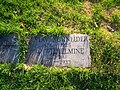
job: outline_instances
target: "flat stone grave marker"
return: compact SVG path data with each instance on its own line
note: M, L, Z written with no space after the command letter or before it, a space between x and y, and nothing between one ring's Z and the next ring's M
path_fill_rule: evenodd
M19 51L19 46L17 40L18 42L18 39L15 35L11 34L7 35L4 36L0 35L0 63L6 63L10 62L13 63L17 63L18 59L18 53L19 55L18 49Z
M26 59L27 63L30 64L36 64L34 63L41 64L47 66L67 66L84 67L90 67L91 63L90 56L89 39L88 35L82 34L70 34L72 35L55 36L45 36L39 35L35 36L31 36L31 39L29 43L27 56Z

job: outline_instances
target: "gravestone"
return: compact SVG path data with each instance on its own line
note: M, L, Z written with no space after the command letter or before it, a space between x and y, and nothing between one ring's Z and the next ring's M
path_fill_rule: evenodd
M18 42L18 39L15 35L11 34L7 35L4 36L0 35L0 63L6 63L10 62L13 63L17 63L18 59L18 53L19 55L18 49L19 51L19 46L17 40Z
M67 66L84 67L90 67L91 63L90 56L89 39L87 35L81 34L70 34L72 35L56 36L41 36L43 35L31 36L31 37L28 48L28 52L26 58L27 63L30 64L36 64L34 63L41 64L47 66Z

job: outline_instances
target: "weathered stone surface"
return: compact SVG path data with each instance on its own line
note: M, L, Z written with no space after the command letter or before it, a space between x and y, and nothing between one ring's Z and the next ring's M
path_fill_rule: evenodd
M42 64L46 66L67 66L84 67L90 67L91 63L90 56L89 39L87 35L79 34L70 34L72 35L58 36L60 37L52 36L42 36L40 35L36 36L32 36L29 44L27 57L26 58L28 64L33 64L37 63L38 64Z
M19 51L18 53L19 46L17 41L18 41L17 37L15 35L11 34L4 36L0 35L0 63L6 63L10 62L13 63L17 63L18 59L18 55Z

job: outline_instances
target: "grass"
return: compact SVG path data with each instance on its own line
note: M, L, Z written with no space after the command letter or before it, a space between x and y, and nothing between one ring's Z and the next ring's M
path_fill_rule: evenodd
M27 39L28 35L35 35L42 34L47 35L51 34L56 35L70 34L77 33L88 34L90 38L90 43L92 66L88 69L82 70L78 68L69 68L66 70L59 68L49 68L41 66L33 66L33 69L26 71L22 64L17 66L6 64L0 64L1 71L0 85L3 90L10 89L20 89L24 90L28 89L55 90L55 89L60 90L78 90L81 88L80 90L88 89L93 90L101 89L106 90L110 89L111 90L115 90L120 88L119 76L120 72L119 67L120 69L120 12L120 4L119 0L87 0L89 1L83 0L27 0L0 0L0 35L3 35L13 33L18 35L19 39L19 43L21 44L20 51L21 53L20 58L21 62L24 62L24 57L27 51L26 42L27 44Z
M92 90L102 89L109 90L107 89L114 90L118 90L119 88L119 79L120 75L119 74L105 73L97 71L89 70L91 69L81 68L76 68L72 67L68 68L57 68L55 67L47 68L43 66L37 65L35 65L29 68L25 68L24 64L17 64L16 66L11 64L1 64L0 67L0 86L1 90L29 90L27 89L34 90L83 90L87 89Z
M105 0L94 3L92 1L88 2L89 1L85 1L73 0L75 1L68 0L70 1L62 0L55 0L54 2L51 0L46 1L42 0L39 1L37 0L31 2L30 0L24 1L15 1L17 0L12 1L6 0L8 1L1 1L0 8L1 8L0 13L0 24L2 27L0 30L1 33L7 31L8 33L12 32L16 32L20 30L20 22L24 21L23 22L24 28L21 28L25 30L30 30L29 32L38 30L39 28L43 27L44 30L44 26L53 28L51 27L57 26L55 27L71 28L73 29L72 33L74 33L75 30L79 31L87 29L94 29L104 27L104 24L103 26L100 24L105 23L115 30L119 30L119 28L115 28L116 26L119 27L120 23L119 16L120 16L119 11L119 6L117 5L118 1L110 0L107 1ZM13 27L7 27L5 28L6 25L11 26ZM45 29L43 33L46 32Z

